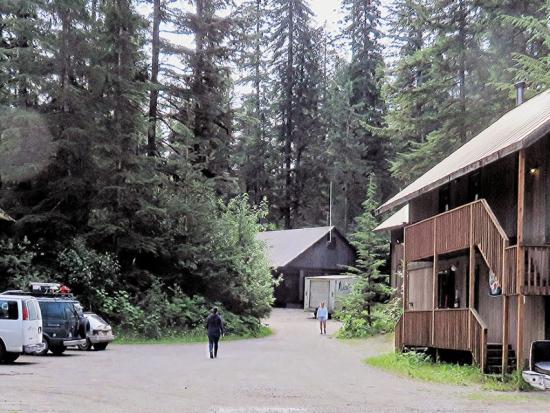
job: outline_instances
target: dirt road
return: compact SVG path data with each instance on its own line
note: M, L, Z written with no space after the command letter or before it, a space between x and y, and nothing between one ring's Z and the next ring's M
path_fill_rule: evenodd
M550 411L550 394L513 395L485 392L473 388L438 385L403 379L367 366L361 361L366 357L388 349L388 343L381 340L348 343L319 334L316 322L299 310L275 310L269 322L276 331L276 335L263 339L221 343L219 359L209 360L205 345L159 345L113 346L104 352L69 352L63 357L22 357L16 365L0 366L0 412L216 412L220 413L253 412L312 412L503 412ZM337 324L329 321L329 330L335 331Z

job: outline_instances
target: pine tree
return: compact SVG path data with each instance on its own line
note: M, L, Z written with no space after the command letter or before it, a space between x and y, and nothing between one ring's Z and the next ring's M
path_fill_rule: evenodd
M160 67L159 61L161 44L160 46L160 28L162 8L161 5L161 0L153 0L153 14L152 37L151 45L152 49L151 64L151 88L149 102L149 111L148 115L149 119L147 149L147 154L150 156L156 156L158 148L157 135L158 104L159 92L159 83L158 78Z
M540 90L550 87L550 29L548 25L548 17L550 13L550 1L546 0L511 2L510 6L503 10L499 9L501 26L507 27L514 35L514 47L510 48L515 65L510 69L516 80L526 80L533 90ZM517 40L518 36L521 40Z
M193 50L179 48L184 55L183 65L190 68L191 74L181 89L184 98L179 100L176 119L191 132L185 139L190 138L189 145L193 162L202 169L205 176L209 178L217 178L220 191L226 194L228 190L224 182L229 170L229 157L232 135L232 113L229 96L231 79L229 65L230 61L228 42L235 30L233 16L230 14L223 17L222 12L226 12L231 0L195 0L194 11L183 11L175 14L174 22L178 32L193 34L195 46Z
M364 189L368 184L370 174L374 174L380 182L380 197L388 196L391 191L388 169L389 146L381 133L385 108L381 91L384 73L384 65L382 54L380 24L380 1L346 0L342 4L345 25L342 31L342 37L348 43L352 61L347 65L340 64L336 73L334 87L328 92L334 94L329 99L330 112L334 114L329 139L332 169L330 174L336 190L337 211L344 211L339 213L345 231L352 219L360 213Z
M272 74L274 81L272 87L275 93L273 97L275 116L273 120L278 138L278 146L274 151L281 150L277 175L276 193L271 206L278 212L285 228L290 228L306 221L301 211L305 203L310 202L303 194L303 188L311 188L309 178L312 172L308 170L310 160L308 151L313 141L319 138L318 124L319 104L320 57L319 52L320 39L317 31L312 28L311 20L312 14L308 4L302 0L273 0L271 7L271 46L273 51Z
M238 86L250 90L243 95L241 104L237 113L237 127L239 132L233 152L233 158L237 166L239 178L243 189L248 195L251 202L257 206L265 198L269 199L273 188L272 175L273 165L272 132L269 123L269 96L268 59L267 54L268 44L267 9L265 0L250 0L242 3L237 12L237 18L239 22L239 47L237 53L237 63L239 70Z
M408 114L396 115L414 129L416 122L420 121L420 134L425 136L418 142L412 142L409 148L401 148L399 142L396 146L402 150L392 168L393 174L403 181L410 181L424 172L436 161L442 159L455 149L469 140L489 122L494 115L491 107L486 104L494 90L489 85L488 59L482 43L479 23L483 12L476 2L468 0L438 0L427 4L422 10L421 18L428 27L429 44L412 55L416 65L423 68L422 83L413 89L420 92L418 98L414 97L413 101L422 105L425 100L422 94L423 90L430 94L430 102L418 118L407 119ZM430 123L425 123L426 119L431 119Z
M351 314L353 319L363 319L371 327L374 321L372 309L375 304L385 300L391 291L388 285L388 275L381 273L380 269L384 263L387 252L387 241L379 234L372 231L378 225L378 221L374 214L378 205L377 196L377 190L374 177L370 177L368 185L367 197L363 204L363 213L357 218L355 231L351 234L350 241L357 251L357 261L355 266L348 269L348 273L358 277L353 287L353 291L344 303L344 313Z

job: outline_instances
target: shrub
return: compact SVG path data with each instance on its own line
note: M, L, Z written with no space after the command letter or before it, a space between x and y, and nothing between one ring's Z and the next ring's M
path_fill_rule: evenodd
M112 322L125 335L157 339L163 337L174 336L184 334L204 334L204 322L212 306L217 305L224 320L227 333L235 335L255 335L261 331L261 322L253 316L243 316L234 314L227 310L219 303L210 303L203 297L198 295L190 297L184 294L180 288L176 286L166 289L159 280L155 280L144 296L139 302L132 300L128 292L124 291L117 291L111 295L102 290L98 293L101 304L99 312Z

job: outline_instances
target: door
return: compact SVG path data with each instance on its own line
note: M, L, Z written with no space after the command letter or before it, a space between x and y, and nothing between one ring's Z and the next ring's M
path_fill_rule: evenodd
M329 303L330 281L322 279L310 279L310 293L309 304L311 308L317 308L321 302L325 302L328 307Z
M28 319L23 321L23 335L24 345L32 345L37 344L42 342L42 322L40 309L38 303L36 299L26 300L25 305L27 309Z
M4 343L6 352L20 352L21 350L22 329L21 324L22 314L21 301L19 300L4 298L0 298L0 337Z

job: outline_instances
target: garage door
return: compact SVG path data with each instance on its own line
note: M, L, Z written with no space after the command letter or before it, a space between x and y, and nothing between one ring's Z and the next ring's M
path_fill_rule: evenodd
M329 299L330 281L326 280L320 280L310 279L310 300L309 304L311 308L317 308L323 300L328 308Z

